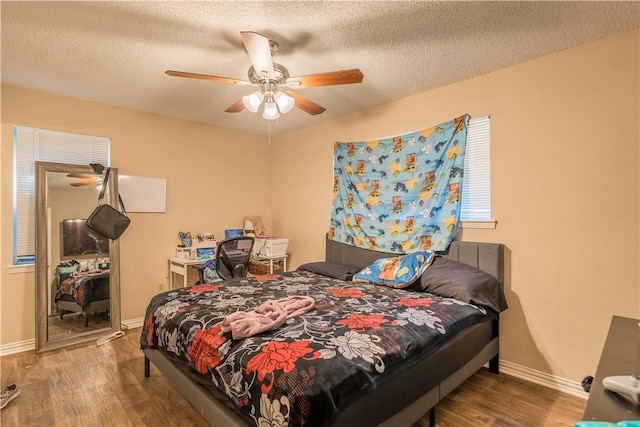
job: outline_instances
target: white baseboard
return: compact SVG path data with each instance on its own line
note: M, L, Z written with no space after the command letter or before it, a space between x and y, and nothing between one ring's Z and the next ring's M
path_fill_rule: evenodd
M35 350L35 339L31 339L23 341L0 345L0 357L6 356L23 352ZM142 318L131 319L120 322L128 329L142 327L145 318L141 317Z
M584 391L581 384L576 382L555 376L504 360L500 360L500 372L540 385L568 394L584 399L588 399L588 393Z
M6 344L4 345L0 345L0 357L14 354L32 350L35 350L35 339L28 340Z
M140 317L140 318L126 320L121 322L128 329L140 327L142 327L144 323L144 317Z

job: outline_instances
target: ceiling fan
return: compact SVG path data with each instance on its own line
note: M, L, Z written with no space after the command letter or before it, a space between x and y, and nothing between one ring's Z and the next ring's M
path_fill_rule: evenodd
M165 71L170 76L189 78L257 87L257 91L245 96L224 111L231 113L239 112L246 108L252 112L256 112L264 101L264 107L263 118L270 120L278 118L280 113L286 113L294 106L312 115L322 114L326 109L291 90L281 91L283 87L294 89L346 84L361 83L363 79L363 73L358 69L354 69L313 74L291 77L287 68L280 64L273 62L272 58L279 47L278 43L258 33L249 31L242 31L241 36L252 64L248 71L248 80L170 70Z
M70 185L74 187L91 186L97 186L102 184L103 180L101 176L97 176L88 174L73 173L69 173L66 177L81 179L77 182L71 182Z

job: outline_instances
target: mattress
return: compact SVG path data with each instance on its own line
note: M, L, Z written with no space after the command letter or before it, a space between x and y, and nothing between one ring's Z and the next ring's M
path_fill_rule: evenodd
M55 302L66 301L71 301L77 303L83 311L87 311L91 303L98 301L109 300L110 296L109 282L110 274L110 270L96 270L88 272L76 272L61 282L57 290L55 298Z

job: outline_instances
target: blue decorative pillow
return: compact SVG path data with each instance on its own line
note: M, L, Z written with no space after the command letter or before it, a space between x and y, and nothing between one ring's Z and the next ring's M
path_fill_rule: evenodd
M368 266L356 273L353 277L353 282L363 282L383 285L395 288L403 288L410 285L421 276L433 260L434 256L433 252L421 251L410 254L378 259Z

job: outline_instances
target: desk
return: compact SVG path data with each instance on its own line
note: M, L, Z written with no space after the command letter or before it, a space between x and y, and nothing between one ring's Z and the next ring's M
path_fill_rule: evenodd
M596 421L619 422L623 420L635 420L640 419L640 405L604 388L602 384L603 378L608 376L631 375L640 374L640 331L639 320L617 316L613 316L608 334L591 388L583 416L584 421Z
M188 266L197 266L205 263L209 259L194 259L196 260L173 257L169 259L169 289L175 289L175 275L178 274L183 276L183 288L188 286L187 280L188 272Z
M283 272L287 272L286 258L287 260L288 255L284 254L286 255L268 256L261 256L259 255L252 258L252 260L259 261L268 261L269 263L269 274L273 274L274 262L275 261L282 261L283 265Z

